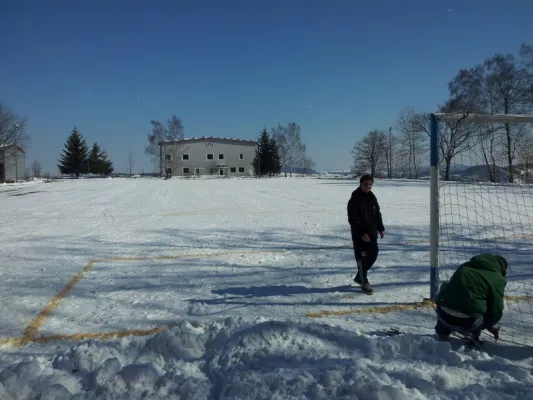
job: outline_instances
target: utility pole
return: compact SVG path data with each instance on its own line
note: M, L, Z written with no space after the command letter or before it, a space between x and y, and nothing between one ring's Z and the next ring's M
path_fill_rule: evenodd
M163 177L163 144L161 140L160 145L160 158L159 156L160 162L160 177Z
M389 130L389 172L388 170L389 179L392 179L392 172L393 168L392 165L393 160L392 151L392 127L390 127Z
M15 148L15 170L16 174L15 178L15 182L18 182L18 155L17 132L19 126L17 123L15 126L15 136L14 140Z

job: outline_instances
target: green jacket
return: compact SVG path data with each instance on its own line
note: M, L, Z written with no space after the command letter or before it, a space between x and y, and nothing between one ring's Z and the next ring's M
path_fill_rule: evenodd
M489 328L498 323L502 316L504 307L504 293L507 282L506 278L507 262L502 256L483 254L473 257L458 267L447 284L443 284L436 300L437 304L471 316L484 316L484 328Z

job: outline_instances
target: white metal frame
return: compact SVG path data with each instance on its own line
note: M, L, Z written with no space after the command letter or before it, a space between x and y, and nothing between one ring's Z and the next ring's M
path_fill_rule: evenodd
M431 113L430 116L430 185L430 296L431 300L435 300L440 286L439 277L438 252L439 250L439 121L448 122L457 122L461 120L466 120L476 122L511 123L533 123L533 115L509 114L493 114L471 113L466 112L464 113Z

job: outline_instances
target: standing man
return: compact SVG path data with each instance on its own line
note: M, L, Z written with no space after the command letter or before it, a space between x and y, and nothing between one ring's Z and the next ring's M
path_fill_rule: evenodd
M371 190L373 183L373 177L367 174L360 178L360 186L352 194L347 206L348 219L351 229L351 234L358 271L353 281L361 286L363 291L368 294L374 293L367 278L367 273L376 261L379 251L377 239L379 234L383 239L385 230L383 223L379 205L377 199Z

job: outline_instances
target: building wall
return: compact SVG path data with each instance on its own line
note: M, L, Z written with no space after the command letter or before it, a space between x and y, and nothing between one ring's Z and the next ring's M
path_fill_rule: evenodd
M172 176L197 175L236 176L249 176L253 175L253 160L255 155L256 143L249 141L238 141L223 139L208 138L206 139L189 139L173 144L167 144L164 146L165 168L171 168ZM213 158L208 158L210 154Z
M25 172L25 153L19 150L15 157L14 148L9 148L0 152L0 164L3 164L4 177L0 175L0 180L11 181L24 180Z

